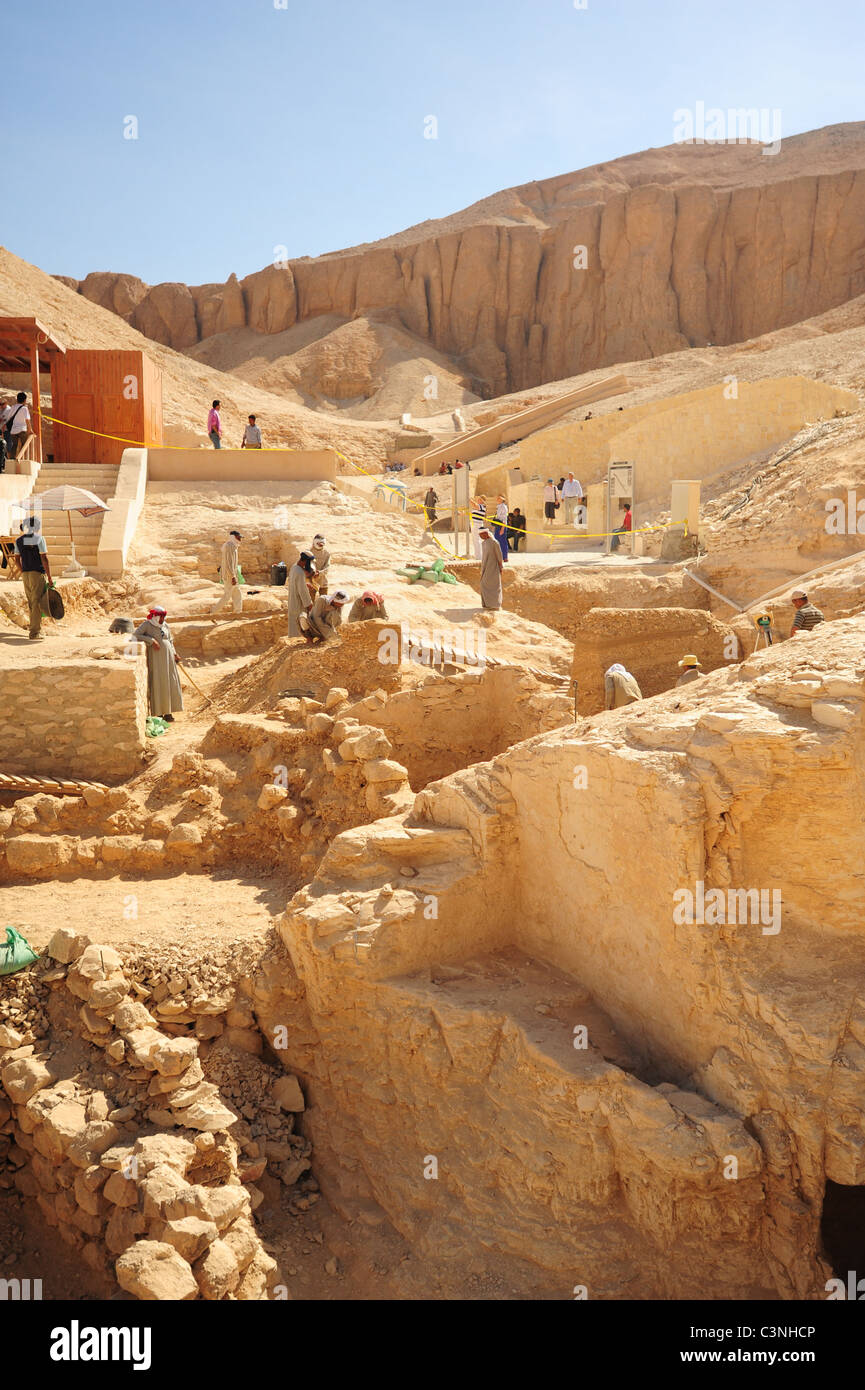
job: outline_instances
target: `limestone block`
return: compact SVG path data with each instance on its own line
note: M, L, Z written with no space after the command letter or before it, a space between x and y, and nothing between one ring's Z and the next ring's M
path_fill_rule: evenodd
M19 1047L23 1041L23 1035L15 1029L5 1024L0 1024L0 1049L13 1049Z
M183 823L173 827L166 840L166 845L171 847L177 852L185 855L194 853L197 846L202 843L202 833L199 827L193 823Z
M152 1065L163 1077L178 1076L187 1069L196 1058L198 1053L198 1042L193 1038L179 1037L172 1039L167 1039L149 1054Z
M28 1101L37 1091L50 1084L53 1079L52 1073L46 1065L36 1058L28 1057L9 1061L0 1066L0 1074L5 1090L12 1101L19 1104Z
M218 1237L219 1232L215 1223L193 1216L189 1216L160 1223L154 1226L151 1233L153 1239L169 1244L186 1260L191 1263L198 1259Z
M65 1101L51 1110L43 1121L44 1131L49 1138L53 1148L59 1153L66 1152L73 1140L81 1136L87 1126L86 1108L83 1104L73 1101Z
M389 782L398 783L407 781L407 775L405 767L394 761L386 759L375 759L370 761L364 762L362 772L368 782L377 783L385 783Z
M268 811L280 806L288 796L288 789L268 781L263 787L257 801L258 809Z
M120 1136L120 1130L114 1123L107 1121L90 1121L83 1131L70 1144L68 1150L69 1160L78 1167L87 1168L94 1164L101 1155L115 1143Z
M203 1297L208 1300L219 1300L234 1292L240 1279L240 1270L232 1248L224 1241L217 1239L210 1246L206 1253L197 1263L194 1271Z
M119 1256L115 1266L116 1276L121 1288L146 1301L161 1300L184 1301L198 1297L198 1286L190 1266L178 1253L172 1245L160 1241L144 1240L136 1243Z
M391 750L391 744L382 731L373 727L363 728L356 734L352 734L344 741L352 747L354 759L363 762L372 759L385 759ZM342 751L343 745L340 745L340 754L344 756Z
M195 1152L194 1146L188 1139L174 1135L144 1135L135 1140L133 1152L138 1175L146 1175L158 1167L170 1167L182 1175L186 1172Z
M183 1110L183 1123L191 1128L212 1133L227 1129L236 1123L238 1117L215 1097L208 1100L196 1102Z
M104 980L122 973L123 959L115 949L109 946L92 943L87 946L77 961L76 967L79 974L89 980Z
M128 989L128 984L124 976L119 972L104 980L94 980L90 988L88 1002L91 1008L101 1014L111 1013L114 1009L126 996Z
M153 1059L156 1051L169 1042L168 1036L154 1028L145 1027L141 1028L137 1027L125 1032L125 1041L137 1065L150 1070L157 1070L156 1064Z
M260 1247L243 1274L236 1290L236 1299L245 1301L266 1299L268 1290L274 1281L277 1270L276 1262Z
M106 1228L104 1238L107 1249L113 1254L120 1254L135 1243L137 1239L147 1228L146 1219L140 1211L134 1208L126 1208L114 1207Z
M138 1200L138 1189L136 1184L132 1179L127 1177L120 1171L113 1171L108 1178L103 1189L105 1198L116 1206L127 1207L137 1206Z
M305 1102L302 1090L296 1076L288 1074L279 1078L272 1087L271 1094L273 1098L283 1110L290 1112L302 1112L305 1108Z
M224 1242L231 1250L241 1272L246 1269L260 1249L260 1243L252 1225L238 1220L226 1231L223 1238Z
M47 954L57 961L63 964L69 964L78 959L89 944L89 939L66 927L59 927L54 931L47 948Z
M115 1027L120 1031L125 1033L135 1029L144 1029L153 1028L155 1020L142 1002L128 997L121 1001L115 1006L112 1017Z
M327 737L333 727L334 721L332 717L325 712L319 712L308 716L306 720L306 730L310 735Z
M70 860L71 852L68 843L64 844L61 837L51 836L22 835L8 839L6 843L6 856L10 871L14 873L28 874L55 867Z

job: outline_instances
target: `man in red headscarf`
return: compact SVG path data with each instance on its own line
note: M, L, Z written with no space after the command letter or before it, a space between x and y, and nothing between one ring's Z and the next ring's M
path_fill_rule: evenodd
M149 610L146 620L136 628L131 640L145 642L148 674L148 696L150 713L173 723L173 711L183 710L183 699L177 664L177 659L170 631L166 622L166 609L160 606L154 606Z
M386 620L388 616L382 595L367 588L354 602L350 611L348 619L349 623L353 622L379 618Z

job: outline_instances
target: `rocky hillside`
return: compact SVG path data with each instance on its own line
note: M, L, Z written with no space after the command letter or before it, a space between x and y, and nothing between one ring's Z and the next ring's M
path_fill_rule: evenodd
M826 311L865 291L865 123L851 123L785 139L777 155L764 155L758 145L676 144L499 193L447 219L428 222L381 241L322 256L289 261L219 285L146 284L132 275L100 272L66 285L120 315L147 337L182 351L233 329L275 335L309 320L335 315L344 320L390 308L406 331L454 361L474 394L495 396L625 360L643 359L683 348L739 342ZM245 334L238 364L251 356Z

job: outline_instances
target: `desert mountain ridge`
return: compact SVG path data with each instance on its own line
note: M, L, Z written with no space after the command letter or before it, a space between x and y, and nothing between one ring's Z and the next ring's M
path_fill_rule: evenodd
M59 276L70 289L118 315L147 337L312 407L383 419L409 407L420 415L566 378L619 362L645 359L684 349L742 342L824 313L865 292L865 123L850 123L790 137L770 156L758 144L674 144L502 191L448 217L422 223L382 240L316 257L295 258L219 285L147 284L129 273L93 272L80 282ZM373 402L383 383L374 368L389 352L430 361L429 376L444 376L443 396L407 400L398 389ZM273 339L285 333L285 353L273 354ZM358 317L367 321L360 333L351 329Z

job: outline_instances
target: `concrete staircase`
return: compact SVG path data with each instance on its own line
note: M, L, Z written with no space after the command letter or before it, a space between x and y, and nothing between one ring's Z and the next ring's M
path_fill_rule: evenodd
M119 468L105 465L43 463L33 493L34 498L57 486L68 485L86 489L106 503L115 495ZM46 541L48 557L53 573L59 575L71 560L68 514L59 512L43 512L42 517L42 531ZM97 571L97 553L105 513L99 513L89 518L73 511L71 519L77 561L90 573Z

